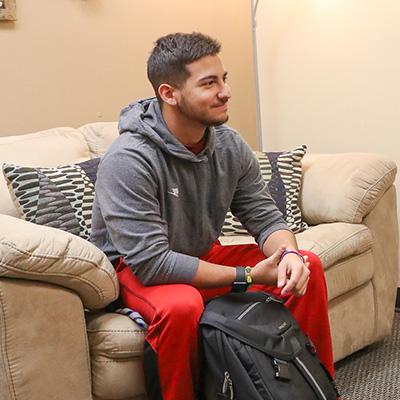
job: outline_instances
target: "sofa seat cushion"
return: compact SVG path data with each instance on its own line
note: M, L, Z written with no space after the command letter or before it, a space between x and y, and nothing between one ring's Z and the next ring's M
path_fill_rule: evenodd
M144 347L144 339L146 331L142 329L133 321L127 316L114 313L94 312L89 312L86 316L87 328L91 362L92 378L92 391L95 398L107 400L112 399L131 399L136 398L145 394L144 376L142 362Z
M372 250L365 251L365 253L342 260L335 264L325 271L326 280L328 292L328 302L343 295L347 296L352 290L356 290L362 287L366 284L371 283L374 272L374 264Z

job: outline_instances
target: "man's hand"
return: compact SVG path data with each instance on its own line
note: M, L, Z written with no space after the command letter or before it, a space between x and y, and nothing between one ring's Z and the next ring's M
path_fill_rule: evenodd
M278 280L278 265L281 255L285 251L286 247L282 244L272 255L258 263L252 269L251 274L254 284L260 284L270 286L276 285Z
M310 273L309 268L309 264L306 257L304 257L304 263L300 256L290 252L283 257L277 268L277 280L272 284L276 284L278 288L282 288L281 294L284 295L290 292L298 296L304 295L306 291ZM274 256L275 253L271 255L271 249L281 249L284 245L288 251L291 250L298 252L296 239L292 232L287 230L277 230L268 237L263 246L263 253L267 256Z
M278 266L277 287L282 288L281 294L283 295L290 292L297 296L301 296L305 294L309 280L310 271L309 270L309 263L307 260L307 256L304 256L305 262L304 264L302 260L297 254L286 254Z
M279 288L283 288L281 294L283 295L290 292L297 296L304 295L306 291L310 273L309 268L309 264L307 260L307 256L304 257L305 263L302 260L297 254L286 254L280 263L279 263L281 255L286 249L284 245L281 245L271 256L260 262L252 269L252 276L254 284L261 284L271 286L276 284Z

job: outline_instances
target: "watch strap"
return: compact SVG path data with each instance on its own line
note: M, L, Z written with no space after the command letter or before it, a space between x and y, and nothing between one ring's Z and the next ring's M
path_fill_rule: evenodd
M245 268L241 266L236 266L236 276L235 281L238 282L246 282L246 279Z

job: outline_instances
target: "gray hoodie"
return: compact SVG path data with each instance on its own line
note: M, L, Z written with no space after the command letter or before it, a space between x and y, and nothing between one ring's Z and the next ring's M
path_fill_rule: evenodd
M258 163L251 149L235 131L225 125L207 128L205 149L197 156L180 143L169 131L163 118L158 101L153 98L134 103L122 110L119 127L120 135L110 147L100 163L97 176L95 201L93 208L91 241L106 253L112 262L123 256L125 263L130 266L138 278L146 285L166 283L191 283L198 267L198 258L209 250L220 234L226 213L229 207L262 248L267 237L276 230L289 229L275 205L261 176Z

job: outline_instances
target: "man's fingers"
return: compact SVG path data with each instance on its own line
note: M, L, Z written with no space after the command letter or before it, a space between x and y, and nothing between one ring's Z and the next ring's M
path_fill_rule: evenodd
M295 289L297 290L301 290L301 288L303 288L306 282L309 280L310 272L308 268L309 263L307 263L306 262L305 267L302 268L302 272L296 285L295 284Z
M309 269L309 265L310 265L308 261L299 268L292 268L290 279L286 281L286 286L283 287L281 294L283 295L291 291L294 293L296 293L304 287L308 282L310 273Z
M309 277L305 282L302 287L298 289L296 287L296 290L295 295L300 296L304 295L306 292L308 285L309 281Z
M288 270L288 264L283 262L279 264L280 258L282 254L286 249L286 245L281 245L269 259L269 261L273 262L278 264L278 268L277 285L278 288L283 288L281 292L283 295L291 291L296 292L304 287L308 281L309 273L309 264L307 255L304 256L304 264L298 265L295 268Z
M279 288L283 287L286 283L287 279L287 270L285 265L281 264L278 268L277 287Z
M286 285L283 288L281 294L283 295L293 290L298 282L300 278L301 274L301 269L299 269L295 268L295 269L291 271L291 273L290 278L286 281Z
M301 289L300 290L300 295L304 295L306 292L310 278L308 278Z
M286 285L283 288L281 292L282 295L286 295L285 294L292 291L295 287L296 282L295 282L293 278L291 277L290 279L286 281Z
M298 281L292 291L296 296L302 296L307 290L308 283L310 280L310 270L307 268L311 265L310 264L309 262L306 262L304 267L302 269L299 280Z

